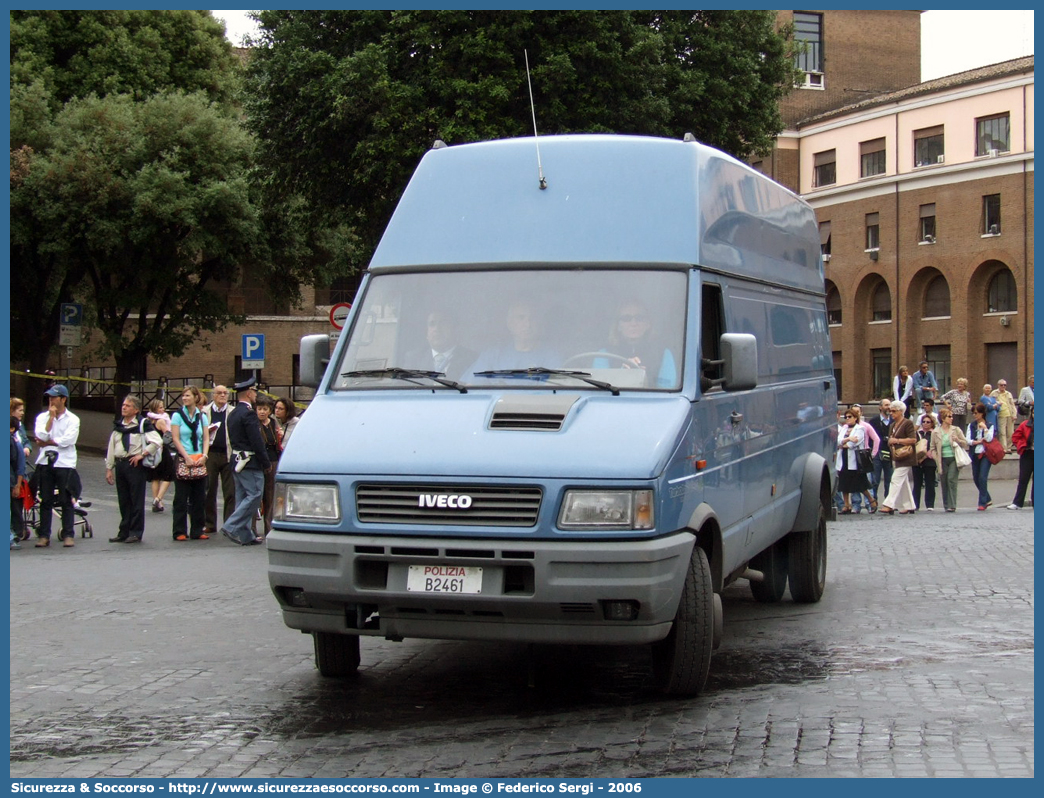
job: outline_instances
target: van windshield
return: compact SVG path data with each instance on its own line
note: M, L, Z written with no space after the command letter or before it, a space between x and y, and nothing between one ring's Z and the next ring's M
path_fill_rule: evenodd
M451 381L468 388L568 386L572 389L604 390L598 382L620 390L678 391L682 385L688 271L632 269L450 271L376 274L370 280L349 332L350 337L331 387L335 389L414 388L430 390Z

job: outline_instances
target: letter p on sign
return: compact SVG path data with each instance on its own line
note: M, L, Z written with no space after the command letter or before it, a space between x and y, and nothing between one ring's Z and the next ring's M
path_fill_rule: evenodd
M242 339L241 368L246 369L260 369L264 368L265 353L265 338L264 334L243 334Z

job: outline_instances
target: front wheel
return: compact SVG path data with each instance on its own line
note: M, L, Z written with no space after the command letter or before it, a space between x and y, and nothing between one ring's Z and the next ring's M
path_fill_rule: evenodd
M330 678L342 678L356 674L360 661L360 641L358 636L319 632L313 632L316 667L322 676Z
M679 696L696 696L704 687L708 676L715 635L715 602L710 568L706 553L697 545L693 551L684 583L681 599L671 630L666 638L653 644L653 664L656 684L664 694Z
M794 601L800 603L817 603L821 598L825 589L827 558L827 537L826 516L824 508L820 505L817 523L813 530L800 532L791 532L788 536L789 583L791 595Z

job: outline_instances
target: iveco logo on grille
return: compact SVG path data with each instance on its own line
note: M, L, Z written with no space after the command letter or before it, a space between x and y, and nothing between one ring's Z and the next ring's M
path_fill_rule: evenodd
M423 493L418 496L418 506L425 508L452 508L467 509L472 506L472 497L468 495L446 494L427 494Z

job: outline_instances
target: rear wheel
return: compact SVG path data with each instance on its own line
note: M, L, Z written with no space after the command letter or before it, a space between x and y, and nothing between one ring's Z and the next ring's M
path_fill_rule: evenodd
M322 676L332 678L341 678L353 675L357 672L360 661L360 642L358 636L319 632L313 632L316 667Z
M827 538L826 515L824 509L820 505L817 523L813 530L800 532L791 532L788 537L789 582L791 595L795 602L804 603L814 603L820 600L825 590L827 558Z
M707 680L714 641L714 597L710 567L705 552L697 545L691 556L680 603L670 632L665 639L653 644L653 661L656 683L660 690L668 695L695 696L701 692Z
M762 603L775 603L781 599L786 589L788 574L788 553L786 544L782 541L774 544L753 558L750 562L750 569L761 571L764 575L764 581L750 581L750 590L755 600Z

